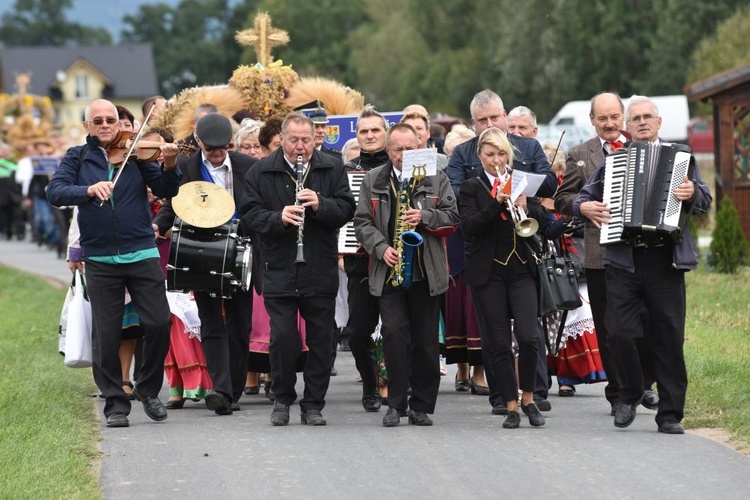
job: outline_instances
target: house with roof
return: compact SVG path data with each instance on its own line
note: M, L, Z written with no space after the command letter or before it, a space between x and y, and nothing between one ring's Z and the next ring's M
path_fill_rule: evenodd
M24 92L50 98L55 114L55 122L73 143L79 143L85 138L82 123L86 105L94 99L103 98L128 108L136 118L140 117L141 104L146 99L159 93L152 48L151 44L127 44L112 46L48 47L44 46L6 48L0 49L0 93L12 94L18 91L16 83L19 75L24 74L29 78Z

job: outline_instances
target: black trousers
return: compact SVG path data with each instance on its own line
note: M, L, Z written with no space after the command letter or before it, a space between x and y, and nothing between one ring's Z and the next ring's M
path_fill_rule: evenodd
M219 297L212 297L207 293L195 291L194 295L201 323L201 343L205 354L207 367L213 384L214 391L222 393L237 403L244 390L248 368L249 336L252 325L252 291L240 292L235 293L230 300Z
M378 299L370 294L368 281L367 277L349 276L347 284L348 294L349 317L346 329L349 333L349 343L356 367L362 377L363 387L363 395L375 394L377 390L377 366L371 340L371 336L377 326L380 310Z
M164 375L164 361L169 348L171 319L163 275L156 258L129 264L109 264L87 261L85 273L92 310L93 373L96 384L105 397L104 414L121 413L129 414L131 405L122 388L122 371L118 352L121 339L125 291L127 287L144 330L142 363L140 368L137 389L143 396L156 397L162 387Z
M489 367L488 385L496 397L491 399L492 405L517 400L519 386L523 391L534 392L539 344L537 312L538 308L537 286L536 281L528 267L513 257L506 266L494 265L488 281L484 286L472 287L472 293L479 324L486 375ZM519 379L517 384L515 373L515 361L512 350L512 333L514 333L519 346ZM511 316L514 321L513 332L511 328Z
M607 290L605 270L601 269L592 269L586 268L586 280L588 287L590 302L602 364L608 380L608 384L605 388L605 397L611 404L619 401L619 387L618 376L610 348L609 333L606 322L607 298ZM638 341L638 348L644 379L644 388L650 388L655 380L654 367L650 338L643 338ZM648 325L648 314L644 307L641 316L645 329Z
M438 332L440 307L443 295L430 296L428 280L414 281L408 289L396 288L386 282L382 295L379 299L382 323L383 349L386 367L389 376L388 397L389 406L401 410L409 409L429 413L434 413L440 383L439 344ZM409 386L412 392L411 397L406 396Z
M644 379L638 348L639 339L650 338L656 379L659 389L660 402L656 418L657 423L682 420L688 383L683 351L685 319L685 293L684 272L672 268L672 245L647 249L634 248L635 273L611 267L606 268L607 302L606 320L609 331L610 348L620 382L620 401L631 405L643 395ZM644 306L648 313L648 328L644 328L642 313Z
M335 321L335 297L309 296L265 297L265 305L270 317L271 333L269 349L273 391L277 402L288 405L293 404L297 397L296 388L296 366L302 351L302 344L297 325L297 317L298 311L305 321L306 342L309 349L303 373L304 385L304 395L300 402L300 408L304 411L312 409L322 410L325 405L325 398L329 384L332 365L331 348L331 338Z

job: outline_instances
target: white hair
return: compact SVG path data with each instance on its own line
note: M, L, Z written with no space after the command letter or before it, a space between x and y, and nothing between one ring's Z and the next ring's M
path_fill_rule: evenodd
M508 117L519 117L528 116L532 118L532 122L534 127L538 126L537 125L537 119L535 114L532 110L525 106L517 106L508 113Z
M630 111L631 107L637 105L637 104L648 103L653 107L656 117L660 116L659 113L658 107L654 101L648 97L639 95L632 95L628 100L626 112L626 121L630 121Z

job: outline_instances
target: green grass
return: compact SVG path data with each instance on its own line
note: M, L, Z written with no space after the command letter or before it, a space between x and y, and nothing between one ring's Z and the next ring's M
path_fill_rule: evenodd
M60 311L66 291L54 288L44 281L0 266L0 498L101 498L98 480L98 442L100 435L90 395L96 391L90 369L72 369L64 367L62 358L57 349L57 335Z
M750 444L750 317L747 312L750 301L750 269L745 268L735 275L725 275L698 270L687 274L687 314L685 352L689 381L685 422L688 427L724 428L745 445Z

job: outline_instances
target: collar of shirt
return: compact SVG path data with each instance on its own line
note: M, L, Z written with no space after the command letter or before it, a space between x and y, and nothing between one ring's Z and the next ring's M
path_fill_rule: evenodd
M498 179L498 177L492 175L485 170L484 172L490 183L490 186L493 186L495 182L496 179Z
M608 154L611 153L610 147L610 143L609 141L605 141L603 138L599 137L602 149ZM615 140L622 142L623 144L627 144L627 140L621 133L618 138Z
M216 167L206 158L205 154L201 150L201 158L203 163L207 168L209 172L214 179L216 183L233 194L231 161L228 152L222 164Z
M296 176L296 164L291 163L284 155L284 159L288 166L295 174ZM303 177L306 172L309 165L309 161L308 163L303 163Z

